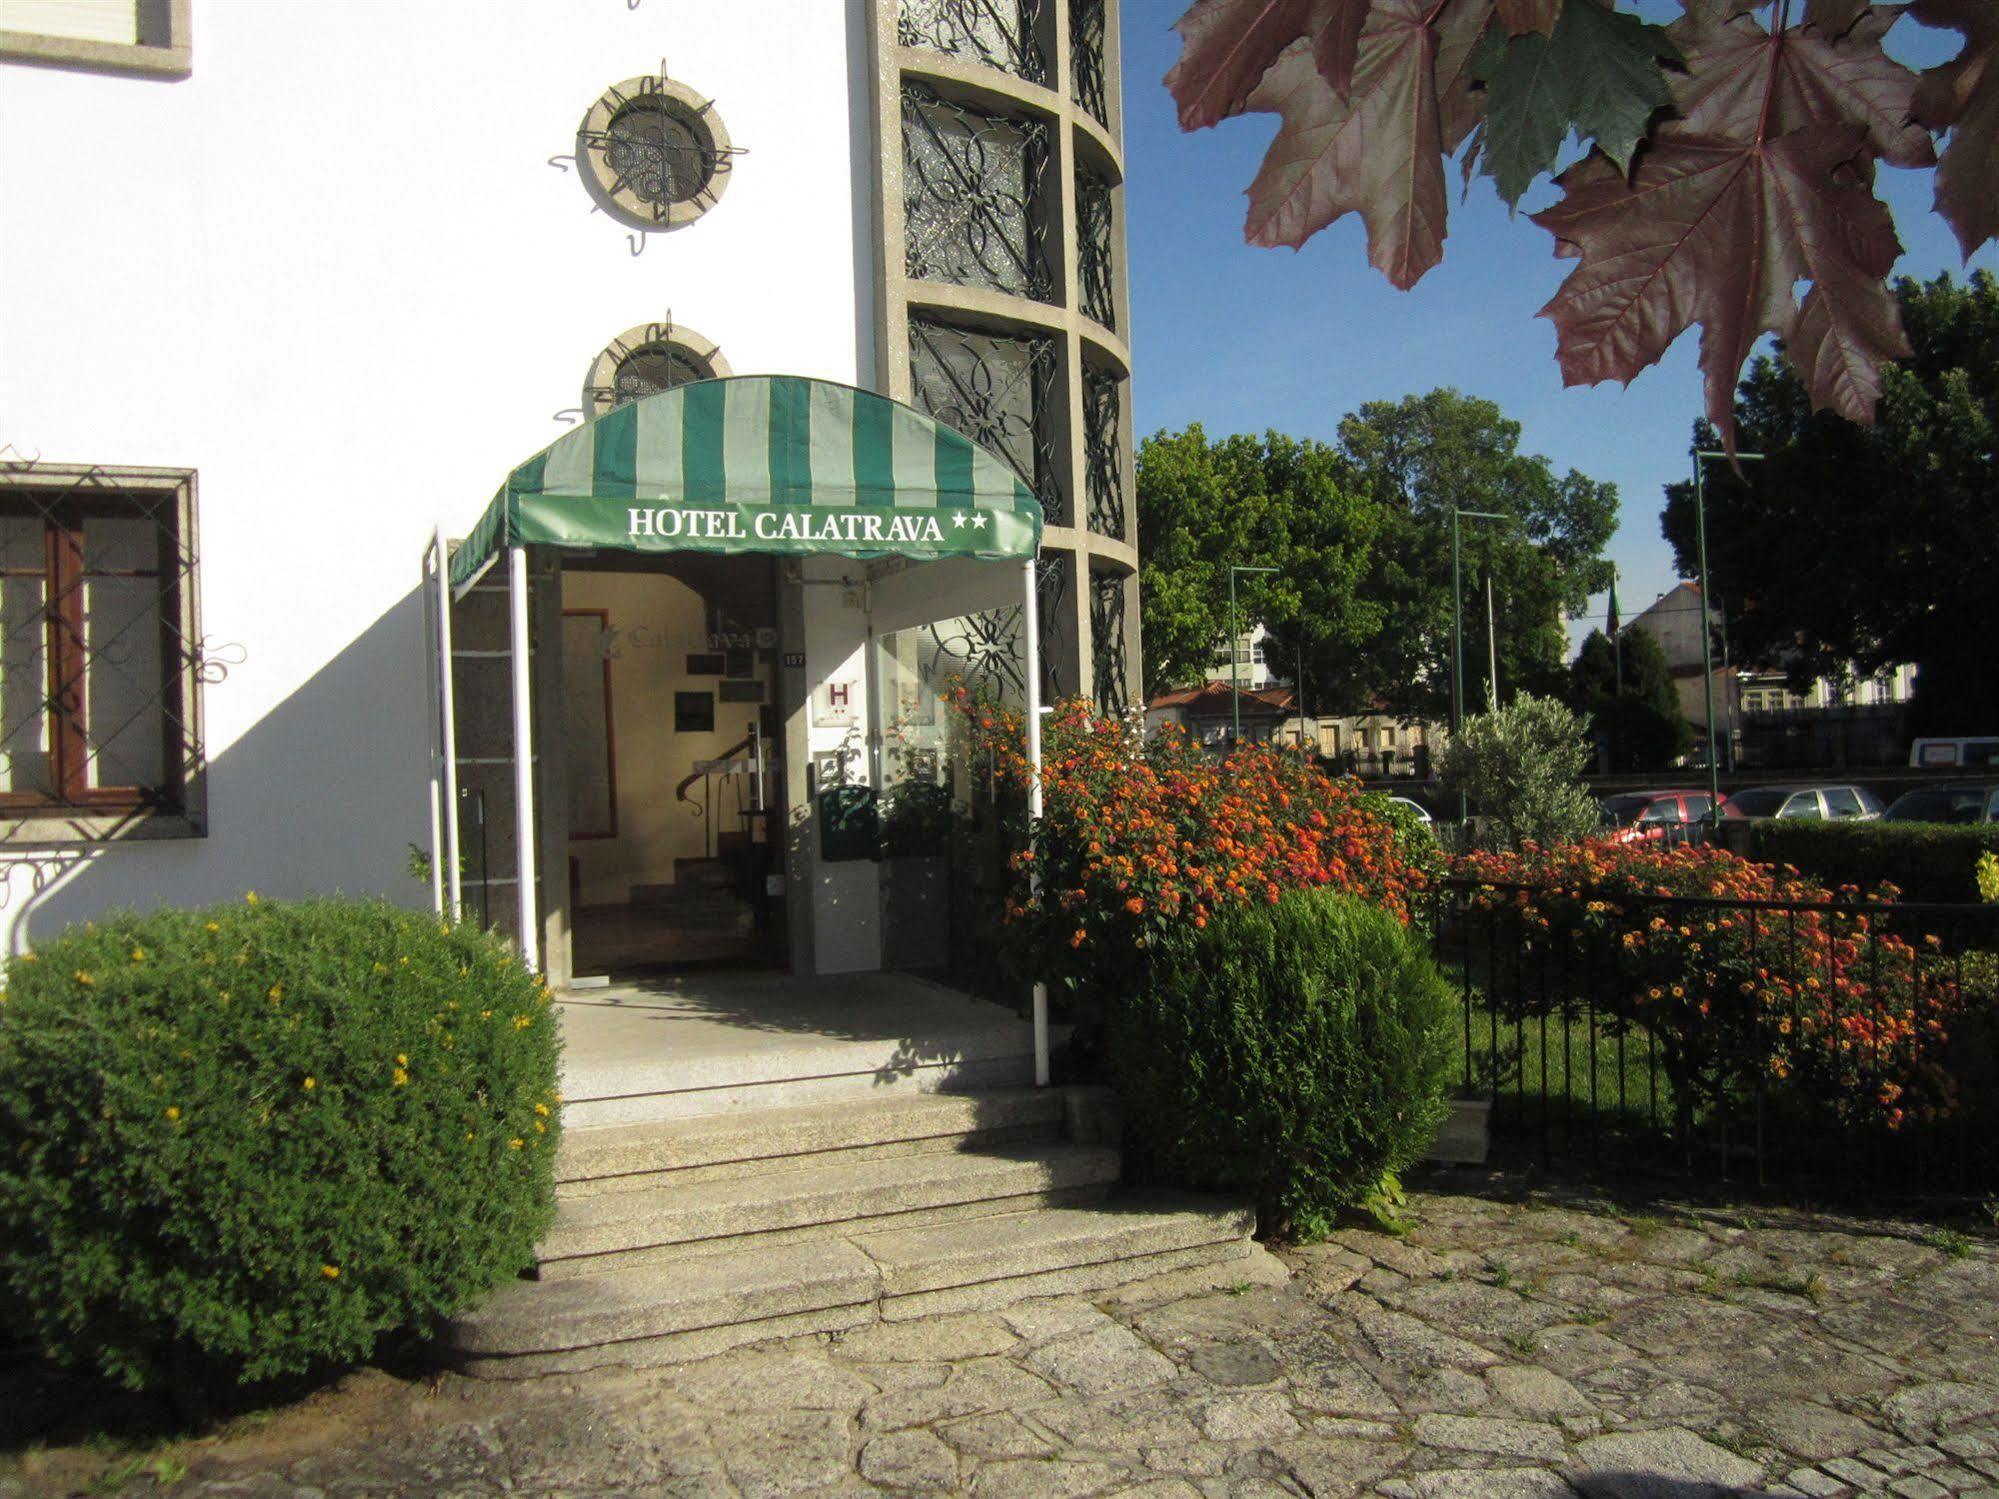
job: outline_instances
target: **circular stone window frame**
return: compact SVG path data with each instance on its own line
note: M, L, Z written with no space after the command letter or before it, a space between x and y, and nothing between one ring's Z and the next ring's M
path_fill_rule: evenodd
M654 345L666 345L707 366L711 378L730 378L734 372L713 341L691 329L674 323L657 321L628 328L604 348L592 363L583 392L583 409L593 419L617 408L616 377L621 363Z
M593 104L578 128L575 151L579 177L597 204L620 222L646 232L672 232L696 221L718 204L729 182L734 149L726 127L714 107L714 101L663 75L643 75L626 79L606 90ZM652 203L627 187L620 188L605 159L613 123L625 111L654 99L665 101L697 137L715 165L706 183L692 198L669 205L663 218Z

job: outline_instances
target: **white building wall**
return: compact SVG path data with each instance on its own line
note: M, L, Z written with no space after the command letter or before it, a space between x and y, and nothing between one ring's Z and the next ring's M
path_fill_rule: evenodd
M338 890L429 898L404 870L408 844L427 840L427 670L417 592L419 550L435 521L462 534L512 466L560 434L596 353L624 329L667 315L715 340L736 373L787 372L871 384L870 117L861 8L853 1L422 0L412 4L206 0L195 8L193 76L179 82L0 63L0 443L48 461L191 467L199 472L202 625L212 643L241 645L245 658L205 692L209 838L104 849L64 868L38 896L29 865L12 862L5 925L15 941L115 905ZM687 229L642 237L595 211L568 158L581 116L607 86L661 68L715 100L740 155L721 203Z

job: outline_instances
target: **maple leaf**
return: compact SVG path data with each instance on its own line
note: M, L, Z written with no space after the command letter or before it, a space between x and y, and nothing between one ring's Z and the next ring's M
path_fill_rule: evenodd
M1549 35L1555 31L1563 5L1563 0L1496 0L1496 9L1500 21L1510 35L1517 36L1532 32Z
M1289 45L1301 37L1310 35L1317 66L1332 87L1343 96L1350 91L1359 41L1371 0L1197 0L1174 25L1183 42L1182 54L1163 80L1178 105L1180 128L1188 130L1211 126L1242 111L1255 87Z
M1842 35L1865 13L1871 9L1870 0L1807 0L1804 15L1805 23L1816 27L1827 36L1836 37Z
M1435 66L1435 84L1438 102L1440 147L1445 155L1455 154L1484 118L1486 103L1485 91L1475 87L1475 62L1482 37L1495 10L1495 0L1459 0L1445 8L1434 20L1438 38ZM1479 153L1475 151L1466 157L1467 184L1470 170Z
M1554 321L1565 384L1631 381L1692 324L1699 322L1707 413L1733 451L1733 393L1741 368L1761 335L1771 332L1798 344L1798 364L1817 405L1829 405L1857 421L1871 420L1881 361L1907 353L1896 307L1881 283L1900 251L1888 211L1872 196L1870 178L1853 167L1865 149L1864 126L1812 125L1774 139L1703 136L1665 129L1639 158L1629 179L1597 152L1557 178L1565 199L1533 219L1557 237L1557 256L1582 260L1540 314ZM1805 279L1814 283L1803 310L1796 306L1793 287Z
M1301 246L1306 238L1351 212L1359 212L1367 224L1370 261L1398 288L1407 290L1441 259L1447 216L1436 78L1439 35L1429 21L1447 0L1375 0L1361 35L1352 87L1344 98L1324 77L1306 40L1295 41L1265 74L1244 106L1251 111L1278 113L1283 121L1250 188L1245 234L1250 244Z
M1927 130L1909 122L1918 75L1886 55L1880 40L1900 14L1900 7L1871 7L1837 39L1810 23L1772 33L1749 15L1730 15L1710 0L1692 0L1684 16L1667 30L1681 50L1687 69L1672 82L1678 116L1671 128L1691 134L1737 134L1746 123L1756 121L1767 139L1813 124L1847 121L1866 128L1869 148L1892 165L1915 168L1935 163L1934 144Z
M1921 125L1951 132L1936 175L1936 209L1954 228L1966 259L1984 242L1999 237L1999 5L1990 0L1915 0L1910 12L1924 24L1961 30L1967 39L1958 57L1925 73L1914 96L1913 115Z
M1624 168L1655 114L1673 101L1658 61L1680 57L1662 28L1647 25L1596 0L1570 0L1551 37L1530 33L1505 41L1490 32L1476 67L1485 79L1487 96L1482 163L1505 201L1515 205L1536 176L1553 166L1572 128Z

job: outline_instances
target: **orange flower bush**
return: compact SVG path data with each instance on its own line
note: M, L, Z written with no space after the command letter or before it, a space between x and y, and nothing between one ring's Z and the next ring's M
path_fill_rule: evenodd
M1755 863L1713 847L1658 848L1590 841L1573 846L1465 855L1454 872L1474 882L1468 904L1492 923L1500 966L1556 975L1555 982L1511 984L1506 971L1493 974L1492 991L1525 995L1514 1007L1526 1011L1591 999L1599 1012L1651 1032L1684 1105L1719 1106L1759 1089L1841 1124L1897 1130L1950 1117L1962 1102L1951 1042L1953 1026L1994 1002L1973 983L1958 983L1929 940L1908 935L1896 918L1893 888L1827 890L1787 867Z
M1006 910L1009 953L1023 976L1076 990L1113 991L1171 932L1202 929L1216 912L1239 904L1275 904L1288 889L1329 888L1363 897L1407 923L1429 876L1426 851L1403 834L1356 782L1331 780L1297 752L1256 744L1224 757L1209 755L1175 728L1149 734L1130 720L1096 714L1083 702L1069 700L1044 719L1042 785L1045 811L1030 844L1013 855L1013 884ZM1021 715L959 688L953 696L971 740L971 762L1021 792L1030 780Z

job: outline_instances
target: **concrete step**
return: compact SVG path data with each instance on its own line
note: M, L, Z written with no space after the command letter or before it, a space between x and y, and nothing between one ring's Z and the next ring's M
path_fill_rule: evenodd
M521 1378L612 1365L639 1366L705 1356L744 1343L969 1308L991 1309L1035 1296L1102 1290L1174 1271L1216 1266L1221 1277L1254 1255L1248 1211L1205 1199L1133 1196L1090 1208L1061 1208L982 1218L940 1227L884 1232L787 1245L758 1245L712 1255L547 1283L511 1283L450 1328L446 1348L466 1373Z
M1058 1138L1067 1115L1101 1114L1108 1106L1105 1090L1022 1088L963 1094L890 1093L883 1097L825 1105L696 1116L685 1119L565 1130L556 1164L557 1191L563 1199L689 1182L720 1175L747 1176L846 1159L881 1158ZM1091 1135L1088 1143L1105 1143L1102 1135Z
M830 1237L868 1225L876 1228L909 1227L1101 1197L1120 1178L1120 1153L1106 1146L1061 1144L834 1162L745 1177L729 1176L573 1199L560 1203L555 1224L541 1246L539 1274L545 1280L715 1252L745 1245Z

